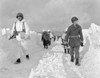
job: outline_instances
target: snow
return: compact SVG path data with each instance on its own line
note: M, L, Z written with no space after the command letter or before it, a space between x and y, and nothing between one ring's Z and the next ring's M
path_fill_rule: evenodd
M52 54L48 53L45 55L44 55L42 60L40 60L40 62L37 67L35 71L34 70L34 73L32 69L32 73L31 73L29 78L39 77L40 75L40 78L48 78L52 77L57 78L66 78L66 74L64 70L64 67L62 61L63 61L62 58L62 54L60 53L56 53Z
M26 61L25 56L22 55L22 59L21 57L22 63L18 65L12 64L15 62L16 58L16 53L17 51L21 51L21 49L19 49L19 47L15 39L10 41L1 34L0 37L0 42L1 40L0 47L0 78L100 78L100 36L99 38L100 32L100 27L97 25L93 23L92 23L89 29L85 29L83 30L84 40L84 47L81 47L80 50L80 60L81 66L75 66L75 64L70 62L70 56L69 54L65 54L64 51L63 47L61 44L61 39L60 39L57 41L52 43L52 44L48 50L43 49L42 43L41 40L41 35L42 34L31 31L30 37L31 35L31 40L27 41L27 45L29 49L30 59L31 60L27 60Z
M22 57L21 59L22 63L18 65L14 65L14 63L16 59L16 55L17 51L22 51L19 47L16 40L11 40L9 41L8 39L1 35L0 38L1 43L0 44L0 55L1 53L0 60L0 78L28 78L29 75L28 75L30 71L31 68L35 67L38 63L38 62L41 58L45 51L42 52L43 48L42 47L42 43L40 42L41 38L41 37L35 34L31 34L31 40L27 41L28 44L27 44L29 48L30 59L29 61L25 59L25 55L24 57L22 53ZM26 75L23 74L27 73L26 74Z
M2 35L5 35L6 33L6 29L4 27L2 30Z
M30 34L38 34L34 31L30 31Z

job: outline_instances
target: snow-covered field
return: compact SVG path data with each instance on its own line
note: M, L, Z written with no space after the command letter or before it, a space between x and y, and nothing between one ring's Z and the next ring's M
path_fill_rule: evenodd
M89 29L87 29L83 30L84 40L84 44L85 46L80 48L80 58L81 66L75 66L73 62L72 64L70 61L70 55L68 54L64 54L63 48L64 47L59 44L61 43L60 40L52 43L48 50L43 49L43 47L41 41L41 35L37 35L36 33L32 33L31 36L31 40L28 41L27 44L29 48L30 60L26 60L22 53L22 63L17 65L14 64L14 63L16 59L16 53L17 51L21 51L21 49L19 48L17 43L16 40L13 40L9 41L6 36L1 36L0 34L0 42L1 40L0 47L0 78L100 78L100 48L99 44L100 38L99 36L98 38L100 31L96 30L98 29L98 26L94 24L93 23ZM95 28L95 32L94 30Z

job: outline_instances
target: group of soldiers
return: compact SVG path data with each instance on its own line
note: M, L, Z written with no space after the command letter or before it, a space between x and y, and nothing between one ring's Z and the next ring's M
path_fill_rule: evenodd
M83 38L82 29L80 25L78 23L78 18L76 17L72 17L71 21L72 23L73 24L69 26L67 30L65 30L65 31L62 38L62 45L64 45L64 49L66 54L66 50L67 50L71 57L71 62L74 62L75 60L75 65L78 65L79 67L80 63L80 59L79 50L81 45L83 47L84 46L83 43ZM45 44L47 46L51 44L51 40L49 36L49 35L48 33L48 37L43 36L46 34L43 34L47 32L46 31L42 33L42 40L44 40L43 43L45 49Z
M43 44L43 45L45 49L48 49L48 46L52 45L51 44L52 39L54 42L56 38L54 37L56 37L49 29L48 31L44 30L42 32L41 42L42 40Z
M80 65L79 61L80 59L78 58L80 58L79 54L79 50L80 46L83 46L83 38L82 29L80 25L78 23L78 19L77 17L73 17L71 18L72 26L71 24L65 32L65 36L62 41L64 43L62 43L63 45L68 47L69 46L70 48L69 53L71 57L71 62L74 62L75 60L75 65ZM18 13L16 17L17 21L13 24L12 30L12 34L10 38L9 39L9 40L14 39L16 39L17 40L19 45L21 46L23 53L24 55L25 53L26 59L27 59L31 58L29 56L28 49L26 45L26 40L30 39L29 31L29 27L27 23L24 18L23 14L22 13ZM51 41L53 37L54 41L55 41L55 36L50 32L52 31L44 31L43 30L42 35L41 41L43 41L43 44L44 48L48 49L48 46L51 45ZM20 54L22 53L18 52L17 59L15 62L15 64L17 64L21 63Z

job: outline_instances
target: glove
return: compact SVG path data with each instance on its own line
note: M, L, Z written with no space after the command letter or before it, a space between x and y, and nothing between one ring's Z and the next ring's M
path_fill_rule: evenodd
M84 46L82 41L81 44L82 48Z

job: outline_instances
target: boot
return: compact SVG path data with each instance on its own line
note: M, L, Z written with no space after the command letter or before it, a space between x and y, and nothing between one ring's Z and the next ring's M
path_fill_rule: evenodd
M26 55L26 59L29 59L29 55Z
M22 63L21 62L20 58L18 58L15 63L16 64Z
M66 49L64 49L65 53L66 55Z
M79 59L76 59L75 65L80 66Z
M68 49L68 55L70 53L70 49Z
M74 62L74 56L71 56L71 62Z

